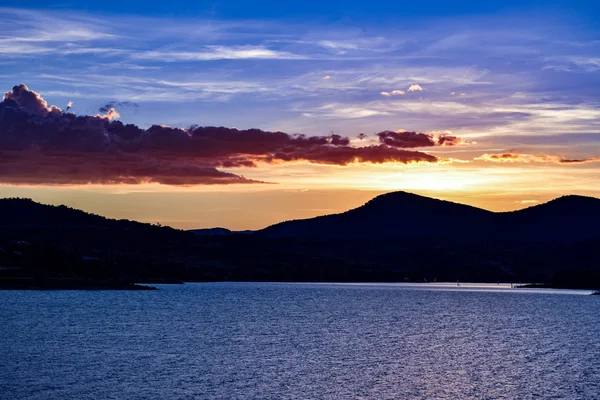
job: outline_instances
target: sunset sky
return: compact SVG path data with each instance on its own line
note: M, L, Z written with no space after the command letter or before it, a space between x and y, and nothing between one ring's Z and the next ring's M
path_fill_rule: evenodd
M185 229L221 226L233 229L257 229L279 221L343 211L361 204L381 192L404 190L498 211L518 209L570 193L600 197L600 6L591 1L415 2L340 1L320 2L310 0L291 5L281 1L254 2L242 1L155 2L123 0L116 4L80 1L43 2L7 0L0 9L0 94L6 92L0 106L0 197L29 197L45 203L63 204L111 217L161 223Z

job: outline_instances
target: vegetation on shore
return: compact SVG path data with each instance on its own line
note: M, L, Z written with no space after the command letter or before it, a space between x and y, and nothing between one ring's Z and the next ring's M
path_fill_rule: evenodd
M4 279L4 287L18 285L10 280L21 279L18 284L28 288L36 288L42 285L80 287L138 289L133 283L178 283L185 281L401 282L405 281L542 282L546 287L581 288L600 288L600 266L595 262L600 244L600 233L592 230L583 232L576 240L566 240L563 231L553 239L546 231L541 237L503 237L494 232L475 231L476 235L464 228L442 232L436 227L440 220L437 200L402 195L368 203L368 207L351 215L357 230L362 226L374 234L335 237L331 223L327 221L327 237L301 235L305 225L297 229L285 226L285 236L274 231L223 235L199 235L170 228L124 220L113 220L65 207L46 206L25 199L0 199L0 280ZM465 206L456 208L443 202L441 214L458 213L451 218L459 221ZM595 207L584 207L590 200L577 200L577 215L594 214ZM467 208L469 224L475 224L482 213ZM419 221L430 226L430 230L411 231L411 227ZM535 220L545 217L544 210L527 213ZM397 216L390 217L392 205L400 209ZM347 230L350 223L345 218L339 227ZM410 211L411 217L402 218L404 208ZM557 209L556 203L550 210L553 216ZM570 209L561 202L559 209ZM380 234L372 229L381 225ZM369 225L372 219L380 222Z

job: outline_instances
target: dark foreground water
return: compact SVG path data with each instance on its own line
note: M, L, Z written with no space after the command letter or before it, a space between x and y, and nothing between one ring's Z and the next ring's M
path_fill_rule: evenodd
M415 287L400 285L351 285L218 283L212 284L160 285L160 292L0 291L0 398L5 399L501 399L600 399L600 296L585 296L578 292L489 290L448 287Z

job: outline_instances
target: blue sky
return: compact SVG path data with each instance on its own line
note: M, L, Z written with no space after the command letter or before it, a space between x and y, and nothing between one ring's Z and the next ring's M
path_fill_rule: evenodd
M495 0L483 1L467 0L445 1L441 0L412 2L402 1L343 1L339 0L326 2L310 0L299 2L288 2L271 0L251 2L245 1L178 1L167 3L159 1L135 0L124 0L113 6L97 1L66 1L50 2L39 0L29 0L25 6L21 0L7 0L3 2L7 7L24 7L35 9L54 9L86 11L93 13L101 12L108 14L132 14L154 16L209 16L222 18L265 19L316 17L320 20L333 20L347 18L370 19L381 19L392 20L396 18L430 16L443 17L503 12L544 11L575 13L586 15L591 19L597 18L600 7L597 2L589 0L572 1L564 0L542 0L530 1L508 0L499 1Z
M566 1L535 11L535 5L527 5L518 12L516 3L467 2L451 9L442 2L419 3L406 6L388 2L365 13L365 2L346 3L339 9L330 4L305 3L293 7L274 2L262 7L248 7L245 2L190 2L163 13L162 6L125 1L116 10L100 4L64 2L46 10L5 9L0 34L3 38L1 82L6 89L21 81L42 94L52 104L61 106L73 100L75 113L90 114L107 101L134 102L140 106L118 109L125 121L147 126L153 124L186 125L203 124L274 129L315 134L333 131L352 135L366 129L462 130L469 134L478 134L477 129L510 125L516 120L536 120L536 109L524 115L518 111L541 103L586 110L598 101L600 38L589 13L582 12L597 7L559 9ZM415 83L424 90L383 97L380 92L406 91ZM302 17L316 14L316 20ZM473 117L472 111L486 116Z
M360 171L296 165L248 170L243 173L256 180L283 182L297 190L313 185L329 188L334 181L345 187L377 190L422 188L413 182L429 182L425 189L453 187L437 182L435 176L454 177L455 187L491 191L497 183L496 175L511 176L515 187L543 188L540 176L554 176L560 183L552 193L574 189L593 194L600 192L594 180L600 177L600 162L570 167L553 165L560 158L597 158L600 151L600 4L592 1L463 1L397 2L358 1L250 2L243 1L187 2L121 1L116 5L99 2L26 2L8 0L0 10L0 85L6 91L21 82L63 110L70 100L77 115L96 115L101 107L112 101L124 122L146 127L156 124L187 128L193 124L274 130L311 135L339 134L350 137L355 144L359 133L370 135L366 142L376 142L374 132L403 130L455 135L469 142L468 146L436 148L429 152L448 160L460 160L444 171L440 165L419 170L364 168ZM516 172L517 165L503 164L503 170L481 154L525 153L529 170ZM583 176L570 183L566 178L576 176L575 171Z

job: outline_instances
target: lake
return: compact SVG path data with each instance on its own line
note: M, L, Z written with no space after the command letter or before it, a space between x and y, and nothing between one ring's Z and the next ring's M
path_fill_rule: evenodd
M0 291L0 399L399 399L600 399L600 296L587 296L589 291L511 289L503 285L317 284L235 283L198 283L181 285L158 285L160 291Z

